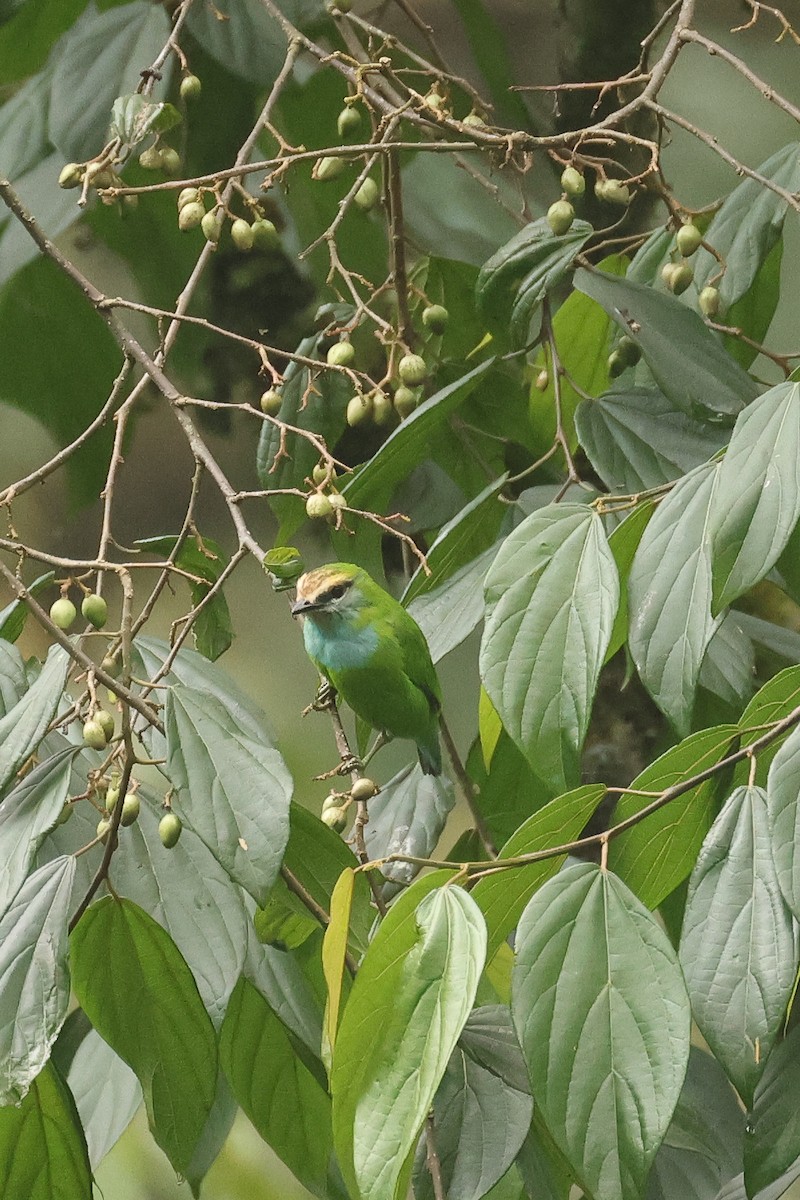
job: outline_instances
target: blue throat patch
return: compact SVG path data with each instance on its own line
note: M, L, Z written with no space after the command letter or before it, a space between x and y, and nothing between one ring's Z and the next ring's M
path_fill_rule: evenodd
M358 628L351 622L335 614L306 616L303 625L304 644L308 655L327 670L334 672L368 666L377 648L379 639L376 629L368 624Z

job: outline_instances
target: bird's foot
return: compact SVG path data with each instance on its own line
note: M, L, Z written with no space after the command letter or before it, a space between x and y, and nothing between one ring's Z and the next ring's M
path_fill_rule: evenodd
M314 699L302 712L302 716L304 717L313 711L327 711L332 707L335 701L336 694L336 690L330 682L327 681L320 683Z
M349 754L342 758L341 762L335 767L326 772L313 777L318 781L323 781L338 776L343 776L362 770L362 760L355 755Z

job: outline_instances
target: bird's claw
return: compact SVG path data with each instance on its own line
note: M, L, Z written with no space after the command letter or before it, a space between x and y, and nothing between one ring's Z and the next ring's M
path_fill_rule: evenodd
M362 770L362 761L355 755L351 754L344 757L337 766L325 772L314 777L315 781L324 781L339 776L343 776Z

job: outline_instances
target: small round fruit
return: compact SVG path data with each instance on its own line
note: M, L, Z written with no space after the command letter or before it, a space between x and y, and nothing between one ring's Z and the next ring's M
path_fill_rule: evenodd
M538 391L542 392L546 391L549 385L550 379L549 371L545 368L542 368L538 373L534 381L534 385Z
M690 265L686 262L675 265L668 283L669 288L675 295L679 295L686 291L694 279L694 274Z
M185 187L179 193L177 199L177 207L179 211L187 204L201 201L200 191L194 187Z
M394 411L392 400L382 389L376 389L372 394L373 420L376 426L383 426L389 421Z
M353 105L346 105L341 111L337 118L337 128L339 137L343 139L353 134L360 128L362 118L360 111Z
M562 188L567 195L572 196L580 196L584 194L586 186L586 182L582 173L572 166L567 166L562 173L560 180Z
M351 427L356 427L367 422L371 421L373 413L373 401L370 395L357 395L352 397L347 406L346 413L346 422Z
M441 111L445 104L445 98L434 88L429 91L423 99L425 107L435 112Z
M240 251L247 252L253 249L254 241L254 236L252 227L247 221L242 218L236 218L231 225L231 236L235 245Z
M86 165L85 172L85 178L95 187L102 187L107 186L113 182L113 177L107 168L106 164L99 162L90 162Z
M449 319L449 312L443 305L437 304L426 306L422 313L422 322L425 327L435 334L441 335L445 330Z
M108 608L106 600L102 596L92 593L82 599L81 612L84 618L96 629L101 629L106 625L108 614Z
M314 493L307 498L305 507L307 516L311 519L323 519L329 517L333 511L333 507L328 496L321 493Z
M673 274L679 264L670 261L665 263L661 269L661 277L665 284L670 287Z
M177 843L181 835L183 826L181 821L177 814L171 811L164 814L160 820L158 830L160 839L163 846L167 849L172 849Z
M115 721L113 715L107 711L100 709L94 715L92 719L99 724L103 731L107 742L113 738L115 731Z
M220 239L224 219L222 212L215 209L206 212L201 221L201 227L203 234L208 242L216 244Z
M260 406L263 413L276 417L282 405L282 394L276 389L268 389L260 396Z
M127 827L133 824L138 819L140 811L140 801L137 793L128 793L124 799L120 823L123 827Z
M104 750L107 744L107 740L105 732L101 724L94 719L90 719L83 725L83 741L89 747L96 750Z
M355 349L350 341L339 341L329 348L326 358L329 365L343 367L351 367L355 360Z
M424 359L420 355L412 354L407 354L400 359L397 369L401 382L407 386L412 387L420 385L427 379L428 369Z
M112 655L107 655L102 660L100 666L103 671L113 679L117 679L121 671L121 665L118 659Z
M393 401L396 412L402 420L409 416L415 411L419 403L419 392L411 389L401 384L395 392Z
M160 170L163 166L163 158L162 149L152 146L144 150L139 157L139 165L146 170Z
M203 205L199 202L191 202L184 205L180 210L178 217L178 226L181 231L187 231L198 227L201 225L205 212Z
M367 177L362 183L354 195L353 199L356 205L364 211L370 211L377 203L380 195L380 191L378 185L374 179Z
M347 813L345 807L331 807L321 813L321 821L332 830L337 833L343 832L346 827L347 821Z
M676 242L678 250L683 256L687 258L693 255L701 245L702 241L702 235L699 229L693 223L689 223L681 226L676 235Z
M486 128L486 121L474 110L465 116L462 122L464 126L475 128Z
M96 827L96 837L102 841L105 841L111 827L111 821L107 818L101 818Z
M608 373L611 378L617 378L626 370L628 365L618 351L614 350L609 356L607 362Z
M312 172L312 178L318 181L327 182L332 181L342 174L345 165L343 157L338 156L326 156L317 160Z
M54 602L49 611L50 618L57 627L64 631L68 630L74 622L77 616L77 611L75 605L65 595Z
M277 228L273 222L265 218L258 218L253 222L251 227L253 235L254 246L262 250L275 250L280 244L280 237Z
M639 362L641 355L641 350L637 343L627 335L623 335L618 341L614 352L619 355L625 366L632 366Z
M201 94L202 88L202 83L199 77L191 73L183 78L180 85L180 96L184 99L188 100L197 98Z
M701 311L705 316L712 318L718 314L720 309L721 299L719 290L713 286L706 286L701 291L698 298L698 304Z
M107 790L105 798L105 807L107 814L113 812L119 797L119 787L111 785Z
M362 777L355 781L351 789L350 793L353 800L358 803L367 801L378 793L378 787L372 779L366 777Z
M608 203L621 206L626 206L630 203L631 195L630 190L626 185L615 179L597 180L594 190L597 198Z
M321 462L313 467L312 478L315 485L319 486L325 483L335 483L337 476L336 471L328 464Z
M164 147L161 151L161 168L169 175L175 177L179 175L182 168L182 164L180 156L174 148L170 147Z
M66 824L68 820L72 817L74 809L74 804L68 802L65 803L56 823L60 826Z
M334 512L340 512L346 510L348 506L346 498L342 495L334 492L329 495L328 498L331 507Z
M62 169L58 178L58 185L63 189L70 189L75 188L81 185L84 173L84 168L81 164L75 163L67 163Z
M575 217L575 210L568 200L559 200L550 206L547 213L547 221L553 233L557 236L565 234L571 226Z

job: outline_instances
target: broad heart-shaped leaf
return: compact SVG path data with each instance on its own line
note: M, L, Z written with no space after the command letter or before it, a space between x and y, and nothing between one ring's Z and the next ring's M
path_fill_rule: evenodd
M695 1021L709 1046L747 1104L751 1101L754 1089L781 1026L795 978L798 958L797 934L792 916L781 895L771 854L765 792L759 787L734 789L707 836L689 882L679 954Z
M220 1036L220 1062L237 1100L260 1134L299 1179L318 1195L323 1195L332 1145L330 1098L297 1055L283 1025L253 985L241 978L234 989Z
M227 556L213 539L203 537L195 530L184 541L174 561L176 566L200 580L190 584L192 605L196 607L204 600L213 584L218 580L228 563ZM196 648L205 657L214 661L229 648L234 637L228 605L222 592L218 590L201 611L192 626L192 634ZM136 541L136 547L146 552L162 554L166 557L172 553L178 540L176 536L167 535Z
M434 590L417 596L409 605L409 611L425 634L434 664L438 662L459 645L479 626L484 616L483 585L486 574L497 552L498 542L459 569Z
M533 1106L524 1064L507 1008L498 1005L473 1011L456 1046L434 1100L433 1111L436 1149L440 1160L445 1194L451 1200L481 1200L508 1170L520 1150L530 1127ZM426 1144L423 1136L417 1149L414 1172L414 1200L434 1200L433 1182L426 1161ZM473 1019L477 1027L477 1037L470 1036Z
M74 857L62 856L43 866L26 880L0 921L0 1105L16 1103L24 1097L31 1083L47 1061L53 1043L66 1017L69 1000L68 948L67 925L75 862Z
M370 820L364 832L369 859L381 858L394 853L425 857L433 853L449 814L455 804L455 794L452 782L446 775L432 776L424 775L417 763L403 769L384 786L378 795L369 801ZM406 863L392 863L381 869L386 879L405 884L410 883L420 868Z
M513 345L524 345L529 335L530 323L536 309L548 291L563 278L577 253L593 233L592 225L577 219L565 234L558 236L553 233L545 218L540 218L528 225L497 251L482 267L476 282L476 298L479 310L491 329L507 333L510 327Z
M752 1196L779 1177L800 1155L800 1108L797 1103L798 1090L800 1090L800 1027L795 1026L784 1040L775 1046L768 1059L756 1089L749 1115L745 1148L745 1177L748 1195Z
M565 856L547 858L518 868L511 868L478 881L472 894L484 914L488 935L487 957L491 960L516 925L519 917L533 893L559 870ZM565 844L577 838L607 792L603 785L595 784L581 787L552 800L523 823L501 849L499 859L503 860Z
M710 642L703 661L698 684L719 697L738 712L752 695L755 681L755 652L753 643L740 622L739 615L728 611Z
M91 1171L80 1121L71 1095L53 1067L48 1064L32 1083L30 1090L20 1105L0 1108L0 1192L5 1200L92 1200L93 1193Z
M619 602L618 574L599 515L583 505L552 504L531 514L504 540L484 583L487 612L480 654L481 679L509 734L525 753L538 777L560 792L579 777L579 758L597 682Z
M635 493L672 481L708 460L725 442L728 430L692 417L669 400L655 387L626 387L618 382L613 389L594 400L583 400L575 412L575 422L579 440L594 468L612 491Z
M667 1133L655 1158L648 1180L646 1200L714 1200L721 1186L741 1171L744 1128L743 1113L733 1090L715 1058L692 1045L685 1081Z
M735 416L758 394L758 388L744 370L729 356L698 314L674 297L657 291L648 286L581 268L575 273L575 286L600 303L639 347L662 393L678 408L690 414L697 412L718 419Z
M719 774L715 774L614 838L609 847L609 865L650 909L654 909L690 874L721 797L720 790L726 782ZM738 747L738 727L733 725L722 725L694 733L648 766L631 784L631 790L620 797L613 814L613 825L633 816L653 801L641 792L659 793L686 780L712 766Z
M40 673L30 688L0 721L0 796L8 788L17 772L38 745L47 727L55 714L62 696L70 661L67 653L61 646L52 646Z
M800 665L786 668L775 675L757 692L743 712L739 722L743 745L751 742L763 731L763 727L785 716L800 704ZM769 768L775 756L787 738L785 734L759 752L756 763L755 781L765 787ZM750 762L744 762L738 770L741 774L741 782L747 781L750 773ZM745 628L752 628L746 614L737 613L737 619L747 622Z
M535 774L524 754L501 726L498 739L493 749L488 771L479 746L476 742L468 755L467 770L477 788L476 804L488 828L492 842L496 845L502 845L512 836L531 814L540 809L552 798L552 792Z
M70 940L74 991L94 1028L134 1071L142 1085L151 1131L177 1172L186 1172L214 1101L217 1075L217 1051L214 1030L187 965L167 933L139 907L129 901L107 897L90 906L77 925Z
M727 450L719 470L719 476L709 515L713 577L713 611L717 613L762 579L780 556L800 516L800 384L785 382L774 387L753 402L738 418Z
M0 874L0 914L4 913L26 876L39 845L47 833L57 822L69 792L72 761L78 751L76 746L48 758L32 771L8 794L0 808L0 860L3 864Z
M289 805L293 783L278 751L245 735L220 699L176 683L167 694L164 719L167 737L167 776L179 790L178 807L187 824L197 834L235 882L245 888L259 904L263 904L280 867L289 834Z
M468 894L456 886L444 886L441 871L418 881L396 901L381 925L361 965L343 1015L334 1053L331 1081L334 1106L334 1139L340 1168L354 1200L387 1200L394 1196L407 1158L414 1145L472 1004L485 957L486 935L481 913Z
M656 510L643 535L630 572L628 593L630 614L629 648L644 686L681 735L688 733L697 683L705 650L721 620L711 617L710 511L718 478L719 464L708 462L681 479Z
M779 238L788 206L786 201L754 179L746 179L728 195L714 217L705 234L705 239L721 256L727 268L717 284L721 294L723 308L727 310L750 288L769 252ZM793 142L784 146L758 167L758 172L791 192L800 190L800 144ZM701 247L693 261L696 283L699 289L705 286L711 276L719 274L719 260Z
M779 750L770 765L767 782L767 804L772 852L780 888L789 907L796 918L800 921L800 726L796 726Z
M657 921L617 877L589 863L567 866L532 898L519 922L511 1011L529 1071L533 1095L550 1131L587 1191L597 1200L640 1200L651 1164L669 1124L680 1093L688 1061L691 1020L688 998L674 951Z

